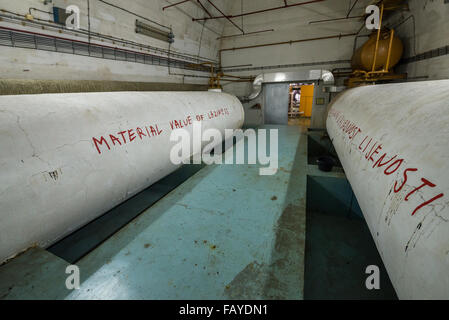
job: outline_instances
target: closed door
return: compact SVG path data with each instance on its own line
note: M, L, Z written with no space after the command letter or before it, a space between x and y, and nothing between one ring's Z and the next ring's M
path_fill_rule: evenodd
M275 83L273 84L265 84L263 92L264 92L264 124L272 124L287 125L288 123L289 94L289 83Z

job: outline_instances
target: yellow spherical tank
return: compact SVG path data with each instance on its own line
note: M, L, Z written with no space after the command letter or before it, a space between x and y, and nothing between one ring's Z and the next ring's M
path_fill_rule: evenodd
M387 69L387 62L390 43L391 42L391 49L389 65L390 69L398 63L402 56L404 48L401 40L397 36L393 35L393 41L390 41L392 33L388 30L382 30L380 35L375 66L375 71ZM356 51L352 59L352 66L353 70L372 71L372 68L374 60L377 36L377 32L373 32L373 33L364 45L357 50Z

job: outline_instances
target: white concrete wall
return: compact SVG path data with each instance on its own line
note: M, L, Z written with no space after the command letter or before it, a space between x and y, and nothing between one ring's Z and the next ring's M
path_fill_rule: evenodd
M320 20L345 17L350 9L350 1L342 0L327 0L327 1L315 3L252 15L243 17L243 26L245 32L252 32L260 30L272 29L276 31L240 37L222 39L222 48L229 48L328 36L335 35L356 33L364 23L359 19L310 24L310 22ZM327 69L331 70L335 68L350 67L350 63L327 63L331 61L350 60L352 56L355 36L338 39L332 39L256 48L232 51L223 51L222 56L222 63L223 67L250 64L253 70L232 73L239 75L257 75L265 72L288 71L315 69ZM284 1L261 0L255 1L243 0L243 12L246 12L283 5ZM228 83L223 86L225 91L241 96L248 95L251 91L251 83ZM261 111L250 109L254 104L260 102L256 100L245 104L246 124L259 124L262 120ZM360 0L350 16L360 16L364 11L370 0ZM229 23L225 24L224 35L236 34L240 31ZM241 13L241 1L236 1L230 13L235 14ZM266 69L261 68L282 65L298 65L316 63L324 62L326 63L310 66L290 66ZM242 20L239 18L234 20L241 26ZM298 3L303 1L290 1L287 3ZM359 45L363 44L363 39L359 39Z
M349 9L349 1L335 0L329 0L321 3L315 3L252 15L243 17L243 27L246 32L253 32L266 29L272 29L276 31L240 37L228 38L222 40L222 48L229 48L268 43L352 33L357 32L361 25L361 21L351 20L314 24L308 24L313 21L331 18L345 17ZM234 65L251 64L255 67L318 62L333 60L346 60L351 57L353 46L353 37L348 38L324 40L259 48L223 52L223 66ZM262 0L254 1L245 0L243 12L258 10L282 5L283 1ZM224 35L236 34L239 30L227 22ZM364 1L360 1L353 13L359 15L365 8ZM237 15L241 12L240 0L234 4L232 12ZM236 20L241 26L241 18L237 18Z
M415 56L428 51L449 45L449 3L445 4L443 0L409 0L410 12L401 12L390 18L388 22L391 26L396 25L413 14L416 25L416 38L414 34L413 20L410 19L395 30L404 42L405 46L405 57ZM428 76L429 80L449 78L449 55L439 57L412 63L405 65L399 67L400 72L407 72L409 77L417 77Z
M272 32L223 39L221 49L309 38L319 37L356 32L362 27L363 21L357 20L346 20L315 24L310 24L310 21L344 17L353 1L339 0L329 0L321 2L243 17L243 27L246 33L267 29L276 29ZM350 60L353 53L354 37L324 40L231 51L223 51L222 56L222 66L247 65L253 70L232 72L239 75L256 75L265 72L288 71L316 68L329 69L340 67L349 67L349 64L328 62L321 65L305 66L299 65L331 61ZM386 26L394 26L412 14L416 19L416 53L415 51L413 21L409 20L397 28L397 32L405 44L405 57L414 56L449 44L449 4L444 4L444 0L409 0L410 11L399 11L386 20ZM397 72L407 72L410 78L425 77L430 80L449 78L449 55L399 66ZM244 0L243 12L252 11L282 5L283 1L260 0L256 1ZM250 83L228 83L224 85L225 91L241 96L247 95L251 90ZM261 123L261 111L250 109L258 100L244 105L248 124ZM362 15L370 0L360 0L350 16ZM237 34L239 30L229 23L225 24L224 35ZM240 1L236 1L230 13L235 15L242 12ZM360 38L357 43L359 47L367 38ZM279 65L291 65L286 67L266 68ZM368 34L368 30L362 30L361 34ZM234 19L242 26L241 19ZM291 1L289 3L297 3L300 1Z
M0 73L0 78L31 79L64 79L142 81L152 81L182 82L183 78L179 76L168 76L168 68L120 61L114 61L88 57L29 49L12 48L0 46L0 63L3 67ZM177 1L155 0L137 0L129 1L107 0L107 2L123 7L130 11L167 26L171 26L175 35L175 43L171 46L172 50L193 55L199 55L216 61L220 42L216 39L222 34L224 21L208 21L204 29L200 23L192 22L192 17L203 17L205 13L195 2L187 3L162 11L162 7ZM91 26L91 31L165 49L168 49L168 43L135 33L135 24L136 16L105 4L97 0L90 0ZM87 0L54 0L52 4L44 5L42 0L22 0L18 1L0 0L0 8L24 15L32 7L47 11L52 11L53 4L58 7L66 7L70 4L77 5L81 11L81 29L88 29L87 8ZM66 32L60 33L55 32L50 29L43 30L29 25L12 24L5 21L0 21L0 25L25 30L56 35L63 37L86 41L88 36L80 35L75 37ZM38 18L48 20L54 19L49 14L33 11L33 15ZM228 10L228 3L224 0L214 1L225 10ZM201 79L185 78L185 82L198 82L205 83L208 79ZM122 47L116 43L100 42L105 45ZM141 51L138 47L134 48L127 46L126 50ZM171 70L180 73L192 73L184 70Z
M353 33L357 32L363 22L356 20L350 20L313 24L308 24L313 21L331 18L340 18L346 16L349 9L349 1L335 0L330 0L319 3L315 3L253 15L245 16L243 22L245 32L252 32L267 29L272 29L276 31L240 37L222 39L222 48L230 48L294 40ZM222 52L223 66L251 64L253 68L270 66L296 64L313 63L326 61L349 60L352 54L354 37L333 39L257 48ZM273 1L269 0L249 1L245 0L243 12L258 10L282 5L284 1ZM359 15L364 11L366 0L362 0L356 7L351 15ZM239 31L228 22L225 26L224 35L235 34ZM232 12L237 15L241 12L240 1L234 5ZM332 68L333 64L325 66Z
M177 39L171 49L184 53L218 59L218 49L357 32L363 23L358 20L348 20L316 24L308 24L312 21L346 16L352 1L346 0L331 0L243 17L243 29L248 32L275 28L274 32L217 40L219 36L239 33L238 29L224 19L208 20L204 28L200 23L192 22L192 17L202 17L206 15L195 1L162 11L162 7L176 0L136 0L130 1L106 0L165 25L172 26ZM206 83L207 79L186 78L168 75L168 68L119 61L119 62L88 57L26 49L11 48L0 46L1 78L30 79L68 79L175 82ZM237 75L256 75L263 72L288 71L299 69L348 67L346 63L326 63L314 66L281 67L272 69L261 68L280 65L299 65L332 61L349 60L352 54L354 37L343 38L224 52L222 56L223 66L248 65L254 70L231 72ZM412 14L416 20L416 50L417 54L449 44L449 6L442 0L410 0L410 12L402 12L389 19L391 26ZM92 31L166 49L169 44L134 33L134 16L95 0L90 0ZM431 79L449 78L449 58L445 56L402 66L400 71L409 73L410 77L427 76ZM18 1L0 0L0 8L22 14L27 13L30 6L51 12L52 4L44 5L41 0L22 0ZM406 56L414 55L413 28L411 19L398 28L397 32L406 44ZM243 12L283 5L283 0L243 0ZM87 30L87 0L53 0L54 4L62 7L73 3L81 8L81 27ZM215 0L216 5L228 14L240 14L241 10L241 0ZM225 83L224 90L242 96L250 93L251 87L248 83ZM0 21L0 25L69 37L73 36L35 28ZM360 15L370 0L360 0L351 15ZM37 18L50 19L48 14L32 11ZM216 10L203 1L212 15L219 15ZM176 73L192 73L184 70L171 70ZM234 19L237 24L242 25L242 18ZM76 39L87 40L85 36L79 35ZM131 50L141 50L127 47Z

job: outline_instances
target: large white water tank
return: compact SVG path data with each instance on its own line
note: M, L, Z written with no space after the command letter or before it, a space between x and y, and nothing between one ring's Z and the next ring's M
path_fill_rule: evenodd
M394 84L359 87L343 92L332 102L327 121L327 129L355 194L397 294L401 299L449 299L449 80Z
M45 247L53 243L174 171L178 166L170 162L170 151L175 142L170 142L170 134L174 128L183 127L191 132L195 120L201 121L203 130L217 128L224 134L224 130L240 128L244 120L243 107L236 97L224 93L206 92L116 92L108 93L44 94L40 95L0 96L0 262L35 244Z

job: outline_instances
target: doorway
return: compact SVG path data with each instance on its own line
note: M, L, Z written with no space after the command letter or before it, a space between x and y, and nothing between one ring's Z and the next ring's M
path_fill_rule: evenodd
M288 117L290 125L304 125L310 124L310 120L312 115L312 111L314 98L314 91L315 87L314 84L300 83L293 83L289 85L289 101Z

